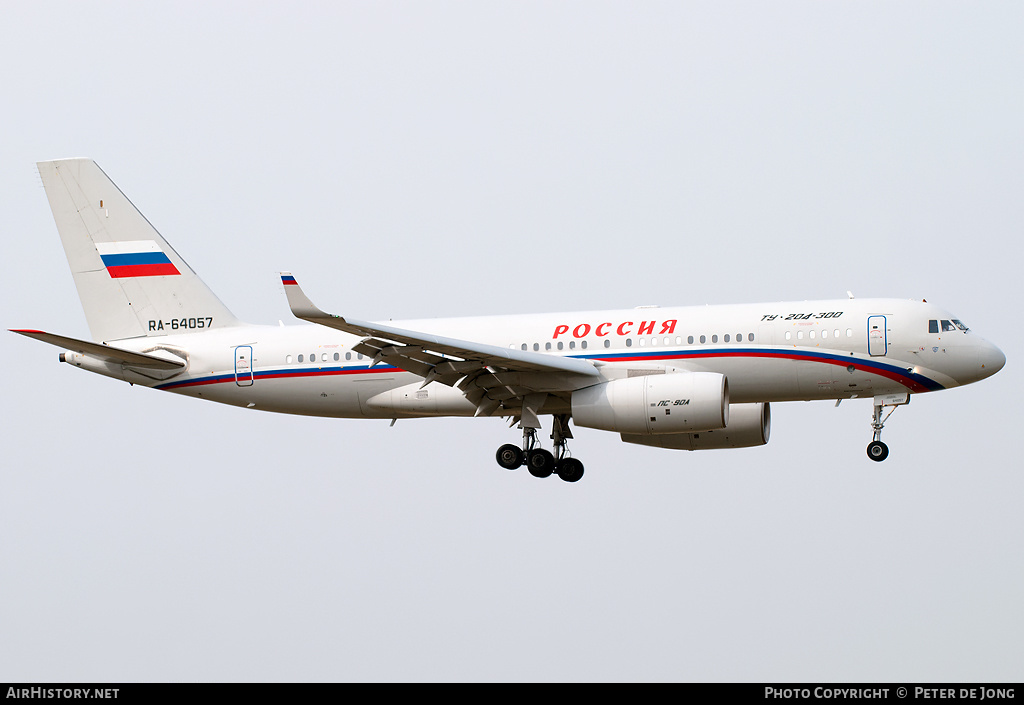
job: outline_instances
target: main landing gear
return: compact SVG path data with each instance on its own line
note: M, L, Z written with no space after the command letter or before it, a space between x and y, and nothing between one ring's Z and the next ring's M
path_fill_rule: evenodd
M546 478L556 473L565 482L576 482L582 478L584 471L582 462L568 455L567 440L572 437L568 425L569 415L558 415L554 417L552 434L554 454L539 446L536 428L523 427L523 448L509 444L501 445L496 454L497 463L507 469L513 470L525 465L533 477Z

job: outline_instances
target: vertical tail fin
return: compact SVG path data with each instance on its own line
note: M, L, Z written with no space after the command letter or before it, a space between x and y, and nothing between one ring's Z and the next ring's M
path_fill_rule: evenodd
M88 158L38 162L38 167L93 338L100 341L164 335L174 332L238 325L239 321L234 316L97 165Z

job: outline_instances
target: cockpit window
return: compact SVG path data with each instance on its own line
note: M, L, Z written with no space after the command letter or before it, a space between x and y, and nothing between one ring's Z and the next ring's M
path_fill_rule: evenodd
M940 320L933 319L928 321L928 332L934 334L940 333L940 322L942 332L954 332L957 330L968 332L969 328L960 321L955 319L951 320Z

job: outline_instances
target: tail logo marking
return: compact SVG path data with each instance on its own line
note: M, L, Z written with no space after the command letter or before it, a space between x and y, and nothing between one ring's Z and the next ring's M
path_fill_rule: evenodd
M96 243L96 248L111 278L181 275L179 271L155 241L124 241L116 242Z

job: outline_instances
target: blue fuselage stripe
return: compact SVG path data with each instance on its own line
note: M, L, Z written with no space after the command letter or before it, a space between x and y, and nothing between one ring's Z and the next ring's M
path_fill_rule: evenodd
M673 350L599 354L589 354L570 356L580 359L606 362L657 361L665 363L735 358L750 359L786 359L835 365L845 367L849 366L894 380L916 393L945 389L943 385L906 367L868 358L813 351L763 348L716 348L690 351ZM253 372L254 379L271 379L318 376L332 376L377 373L392 373L400 368L382 364L372 368L366 366L344 367L340 366L281 368ZM173 389L235 381L235 374L221 374L176 381L156 386L157 389Z

